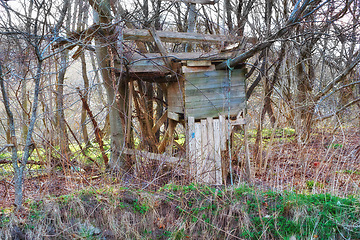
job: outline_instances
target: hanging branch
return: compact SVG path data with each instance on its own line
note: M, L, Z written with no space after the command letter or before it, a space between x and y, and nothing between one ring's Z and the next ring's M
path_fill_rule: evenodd
M312 1L308 0L302 1L298 0L295 5L290 17L285 26L275 33L269 36L267 40L258 44L249 50L234 58L229 60L228 62L223 62L217 65L215 69L222 70L227 69L227 66L234 67L239 64L242 63L249 58L253 56L257 53L269 47L281 37L285 36L289 33L291 29L298 25L305 16L301 17L305 12L307 17L311 13L313 13L312 9L316 9L317 4L321 1L317 0ZM308 7L308 11L306 12L305 11Z
M77 90L83 104L83 106L87 112L89 117L91 120L94 128L96 140L98 142L99 146L104 162L105 166L108 167L108 164L109 160L105 152L104 147L103 141L101 136L100 129L88 105L84 96L79 88L77 88Z
M100 168L100 167L98 163L93 159L87 155L84 149L81 145L81 144L73 131L66 120L65 119L65 123L68 129L74 138L78 145L80 149L80 150L84 157L85 157L89 160L93 162L98 168L99 170Z

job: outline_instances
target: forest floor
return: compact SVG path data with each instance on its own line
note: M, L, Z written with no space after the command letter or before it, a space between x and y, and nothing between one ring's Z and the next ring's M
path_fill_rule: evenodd
M13 211L14 190L12 185L11 172L3 166L0 184L0 239L137 239L325 239L360 239L359 211L360 203L358 199L360 187L360 129L340 129L335 134L326 129L318 129L312 133L310 140L306 145L299 145L292 131L284 130L278 131L272 136L264 130L262 146L263 164L267 161L266 171L261 171L258 163L254 163L254 184L250 186L241 181L243 170L234 171L235 186L209 186L190 184L182 175L180 170L172 169L171 173L158 169L154 172L154 165L145 166L140 177L120 179L114 175L98 171L94 165L56 167L49 171L37 169L28 172L25 182L24 210L17 212ZM250 131L250 149L253 155L255 134Z
M306 145L299 145L292 134L287 134L282 131L276 132L270 143L270 133L263 134L263 142L262 146L263 164L267 161L266 171L259 169L259 163L253 163L255 187L265 190L284 191L295 191L301 193L330 193L337 196L355 195L360 193L360 130L356 128L348 128L333 133L323 129L318 129L312 133L310 140ZM77 170L70 166L51 171L30 171L25 181L25 199L39 200L46 196L59 196L80 190L85 187L100 188L106 185L117 184L122 181L112 175L100 173L95 166ZM153 169L148 169L147 174L143 174L141 178L131 180L127 179L125 185L137 188L153 190L158 188L169 182L179 184L187 184L186 180L180 177L181 173L165 173L165 178L150 179L153 175ZM14 189L12 183L12 174L2 175L0 181L0 207L5 208L12 206L14 195ZM250 134L250 151L254 150L255 135ZM243 174L242 170L238 175L234 174L235 183L237 178Z
M280 141L272 144L269 153L266 171L257 170L255 174L256 183L265 187L270 186L272 189L283 190L309 191L313 193L322 193L326 192L340 196L344 196L354 194L358 194L360 189L360 128L353 128L349 129L345 129L334 134L324 129L319 129L313 132L307 145L299 145L296 140ZM268 148L263 151L263 159L266 159Z

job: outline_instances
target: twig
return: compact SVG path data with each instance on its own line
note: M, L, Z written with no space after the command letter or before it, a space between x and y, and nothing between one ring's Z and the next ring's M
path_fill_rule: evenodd
M68 129L74 138L78 145L82 154L89 160L93 162L98 168L99 170L101 169L98 163L93 159L87 155L86 154L79 141L75 134L71 128L66 120L64 119L66 126L67 124Z
M103 142L100 132L100 128L99 128L97 123L82 93L80 89L78 88L77 87L78 93L79 95L83 104L84 109L86 110L92 122L94 128L96 139L99 145L100 150L104 161L105 166L108 167L108 164L109 160L105 152L103 145L104 145Z
M358 98L350 102L344 106L333 113L326 115L325 116L316 118L315 121L323 120L334 116L341 112L345 110L349 107L359 102L360 102L360 98Z
M5 149L9 147L13 147L15 145L11 144L6 144L0 149L0 153L4 151Z
M40 161L36 161L28 160L26 164L42 165L46 165L46 162ZM0 164L11 164L12 162L13 161L7 160L0 160Z

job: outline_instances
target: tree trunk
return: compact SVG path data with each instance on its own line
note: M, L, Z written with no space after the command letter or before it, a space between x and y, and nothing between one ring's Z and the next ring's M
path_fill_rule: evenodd
M23 77L21 81L21 95L22 113L22 139L25 139L28 131L28 125L29 119L27 111L28 107L27 90L26 92L27 87L26 78L26 74L22 74ZM24 68L26 66L20 66L20 68ZM24 64L23 62L22 65ZM25 72L24 70L23 73Z
M107 25L111 24L112 17L111 17L109 1L102 1L101 4L93 0L89 0L90 5L95 9L94 19L96 23L106 26L103 31L104 36L96 39L96 53L97 59L107 94L108 105L110 106L109 117L111 136L111 157L109 163L109 167L115 170L124 170L125 166L125 160L121 157L121 152L124 146L124 124L123 126L124 119L120 118L125 115L126 91L126 87L127 85L123 79L116 80L110 69L113 62L114 61L112 51L117 49L112 45L111 45L106 41L106 37L112 35Z
M5 86L3 77L2 72L2 65L0 61L0 83L3 101L5 108L7 116L8 121L9 129L10 140L12 145L11 149L11 153L12 165L14 169L15 194L15 204L17 207L21 207L22 203L22 180L17 177L21 175L20 168L18 164L17 145L16 135L15 130L15 126L13 114L10 108L10 104L9 100Z
M310 43L303 49L301 49L299 59L296 65L297 86L296 107L295 106L296 112L296 127L298 138L299 143L303 143L307 141L311 130L313 114L314 107L312 91L312 87L315 76L311 53L312 49L314 45Z
M9 99L7 95L2 75L1 62L0 65L0 85L6 112L9 121L9 125L11 137L11 141L12 147L11 146L12 158L12 163L14 170L14 179L15 199L14 203L18 209L22 208L23 193L24 171L30 155L31 148L33 147L32 138L32 134L34 130L36 118L37 118L37 112L39 96L40 88L40 82L42 70L42 60L39 58L37 66L37 70L35 78L34 95L32 106L32 109L29 126L26 138L24 151L23 152L22 160L18 162L17 147L17 142L15 132L15 127L14 118L10 106Z
M86 102L88 102L89 81L87 74L86 62L84 53L83 53L80 55L82 67L82 73L84 84L85 91L83 96ZM83 139L86 147L90 144L87 130L86 121L86 117L87 115L86 110L83 105L82 107L81 116L81 126L83 135Z
M231 33L233 29L233 27L232 14L231 16L232 11L231 0L226 0L224 1L225 9L226 19L226 23L228 27L229 32Z
M70 151L68 144L68 140L65 121L64 106L64 98L63 94L64 88L64 83L65 75L67 67L68 51L65 51L61 52L61 59L60 68L58 76L57 88L56 95L56 113L58 136L58 143L60 146L60 151L63 157L67 158Z

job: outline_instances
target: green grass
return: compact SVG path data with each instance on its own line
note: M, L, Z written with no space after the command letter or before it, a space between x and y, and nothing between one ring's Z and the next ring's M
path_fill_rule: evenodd
M333 143L329 145L328 144L327 148L331 148L336 149L343 148L343 144L335 143Z
M360 228L358 223L360 218L360 204L357 196L342 198L328 194L302 194L291 192L260 191L246 185L229 188L217 188L209 186L194 184L184 186L169 184L155 192L149 192L118 186L84 190L55 198L49 197L40 202L26 201L25 206L29 211L20 228L25 232L36 234L46 234L46 232L37 233L38 229L52 229L57 233L59 238L70 238L77 236L87 239L102 239L107 229L117 233L119 238L126 239L196 239L201 237L211 239L225 239L234 236L244 239L288 239L294 236L298 239L309 239L313 238L322 239L360 239ZM7 233L16 222L12 220L13 215L11 209L1 209L0 218L0 232ZM79 228L69 227L75 221L81 223ZM39 228L42 223L47 228ZM6 236L0 234L0 239Z
M343 173L350 174L360 175L360 170L346 170L342 171Z
M286 138L291 137L295 134L295 129L289 128L279 128L275 130L275 136L278 137ZM266 128L262 129L262 134L263 138L270 138L273 131L274 130L269 128ZM257 130L255 129L251 130L249 130L249 137L251 137L256 138L257 132Z
M36 151L33 151L32 155L30 156L29 160L34 161L49 161L49 157L52 159L61 159L61 155L60 155L58 146L54 146L52 153L51 151L51 156L48 156L49 153L43 148L38 147ZM81 148L82 147L86 155L97 162L101 166L103 166L103 158L101 152L97 143L92 142L86 149L85 144L82 144ZM79 163L93 165L94 163L89 159L82 154L80 148L77 144L70 144L69 147L71 154L68 155L73 159L77 158L76 159ZM13 168L11 163L7 164L2 164L0 167L0 177L9 177L13 175ZM28 169L37 171L39 170L43 170L45 166L33 164L31 165L27 165ZM11 152L4 152L0 154L0 159L6 159L11 161ZM108 151L110 148L110 141L106 140L108 141L104 141L104 149L109 158L111 153ZM18 151L18 158L21 159L22 155L22 151Z

